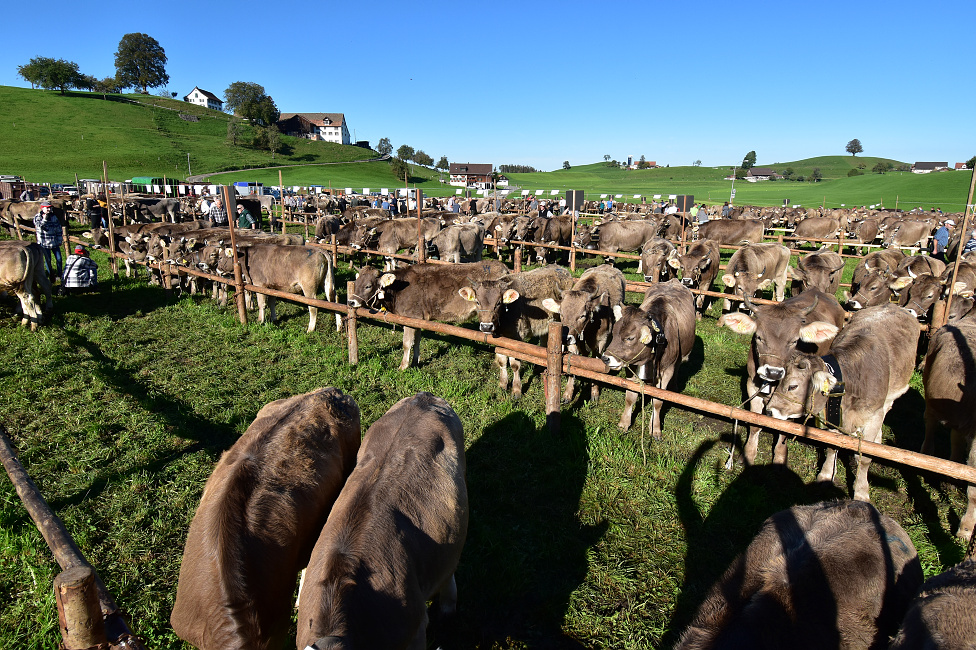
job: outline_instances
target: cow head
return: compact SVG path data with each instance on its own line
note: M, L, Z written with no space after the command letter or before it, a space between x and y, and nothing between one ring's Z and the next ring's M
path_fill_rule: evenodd
M914 316L920 321L927 321L932 307L938 299L942 297L944 286L942 279L926 274L917 277L911 284L908 291L902 301L902 305Z
M901 284L897 282L891 284L886 274L876 271L870 271L863 277L856 293L852 296L845 290L845 298L849 309L858 310L868 307L881 305L887 303L894 294L894 289Z
M645 282L658 282L667 280L672 273L671 259L676 258L677 252L671 243L659 237L655 237L645 242L641 249L640 265Z
M799 259L797 267L788 267L787 271L789 278L799 283L802 292L812 287L828 293L832 293L831 288L835 282L839 282L839 276L845 265L844 259L834 252L821 250Z
M789 358L786 364L785 375L773 393L765 410L773 417L783 420L802 417L806 415L820 412L826 405L827 396L838 381L828 372L822 359L816 355L794 352Z
M381 274L379 270L369 267L365 267L357 271L353 293L348 297L347 302L350 306L357 308L362 307L372 307L376 302L384 298L384 288L392 283L387 277L394 275L390 273Z
M601 309L609 307L609 296L607 292L590 292L577 290L563 291L558 300L550 298L543 299L542 306L550 312L560 314L560 322L566 326L568 330L566 342L571 345L575 344L582 339L585 331Z
M736 270L731 273L727 273L722 276L722 282L727 287L733 289L734 294L740 297L749 296L754 296L758 290L768 288L772 282L771 278L764 277L766 270L765 265L762 270L758 273L746 270Z
M702 240L690 249L686 255L679 256L675 250L668 256L668 265L676 271L675 275L680 278L683 285L690 288L698 287L707 289L709 287L699 287L702 283L702 275L711 267L713 263L717 263L717 259L713 259L714 251L703 243L708 240Z
M500 331L501 317L503 312L507 311L521 296L517 290L510 288L508 282L504 280L492 280L483 282L473 282L471 286L459 288L458 293L463 299L472 303L479 316L479 328L481 332L490 333L496 333Z
M656 348L667 344L662 326L657 320L641 310L632 306L615 305L613 310L616 321L613 328L611 342L601 358L613 372L625 366L641 366L639 375L641 379L657 380L645 376L645 365L652 360Z

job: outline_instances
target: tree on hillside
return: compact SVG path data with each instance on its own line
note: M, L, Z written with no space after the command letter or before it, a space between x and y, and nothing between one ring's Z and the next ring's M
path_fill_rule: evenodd
M442 156L438 161L435 168L445 171L449 170L449 162L446 156Z
M795 170L789 165L782 173L784 179L788 180L792 180L795 175Z
M384 137L380 139L376 151L381 155L388 155L393 152L393 148L389 138Z
M743 161L741 167L746 170L750 169L755 166L757 158L756 152L754 150L749 152L744 156Z
M394 157L390 159L390 169L394 176L398 180L406 182L408 181L409 167L406 161L399 157Z
M859 153L863 152L863 148L861 142L855 138L848 142L845 148L847 152L851 153L852 157Z
M819 167L815 167L812 172L810 178L810 182L820 182L822 179L822 175L821 171Z
M240 120L231 118L228 123L227 130L227 140L236 146L239 138L242 134L242 124Z
M968 169L976 169L976 156L970 158L966 163Z
M872 169L872 172L880 174L884 174L891 170L891 164L883 161L879 161Z
M55 59L47 57L34 57L27 64L18 66L18 73L34 87L38 86L49 90L59 90L62 96L68 88L87 87L86 77L80 73L78 64L62 59Z
M693 166L698 167L702 166L700 165L702 164L700 159L698 159L694 161Z
M611 155L607 154L606 153L603 157L605 162L609 162L611 159Z
M280 114L272 98L266 94L264 87L258 83L238 81L231 84L224 92L225 108L234 114L243 118L270 126L277 123Z
M148 94L148 88L164 86L169 82L169 77L165 70L167 59L164 49L155 39L143 33L130 33L124 35L120 41L115 56L116 77L122 87L140 88L144 94Z
M102 79L93 79L91 90L94 92L99 93L103 95L103 99L107 99L107 94L116 94L120 93L122 89L117 80L113 77L106 77Z
M571 166L568 160L563 162L562 169L566 170L571 169Z
M417 164L428 167L432 166L434 162L433 158L421 150L419 150L414 153L413 159Z
M415 150L410 146L405 144L400 146L397 150L397 157L404 161L412 160L415 154Z

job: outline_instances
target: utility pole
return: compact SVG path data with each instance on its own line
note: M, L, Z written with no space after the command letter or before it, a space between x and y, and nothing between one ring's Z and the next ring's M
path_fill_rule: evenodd
M192 175L190 168L190 154L188 151L187 155L188 173L187 175L188 177Z

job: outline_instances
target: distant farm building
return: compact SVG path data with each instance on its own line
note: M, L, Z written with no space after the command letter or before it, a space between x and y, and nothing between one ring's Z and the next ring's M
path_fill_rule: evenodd
M352 143L349 129L342 113L281 113L277 125L280 131L287 135L348 145Z
M487 188L491 186L491 182L492 164L450 163L449 170L450 178L449 183L453 186Z
M183 98L185 102L191 103L209 108L215 110L223 110L223 102L217 96L210 92L195 86L194 89Z
M956 163L955 164L955 170L963 170L968 169L968 167L966 162L958 162Z
M949 165L948 162L916 162L912 165L911 172L920 174L929 173L935 171L940 171L949 169Z
M770 168L754 167L749 169L745 177L746 181L753 182L782 178L783 177Z

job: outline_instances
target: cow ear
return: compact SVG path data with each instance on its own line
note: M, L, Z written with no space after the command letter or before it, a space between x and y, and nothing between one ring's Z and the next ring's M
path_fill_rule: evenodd
M510 304L516 301L520 296L519 292L513 289L507 289L503 294L502 298L504 304Z
M466 301L475 302L476 298L475 293L471 287L463 287L458 290L458 294Z
M395 280L395 275L391 273L385 273L380 277L379 281L379 285L384 288L390 286Z
M787 269L787 275L789 279L800 281L804 280L804 275L802 271L796 267L789 266Z
M89 239L93 239L93 236L91 232L90 231L86 231L81 235L85 238Z
M718 321L718 326L724 326L736 333L745 335L752 334L757 330L757 322L746 314L739 312L730 312L720 317Z
M815 321L802 327L799 331L800 339L805 342L820 344L831 340L839 333L839 328L834 324L823 321Z
M617 321L621 320L622 316L622 306L618 304L613 306L613 310L614 320Z
M598 302L600 306L609 306L609 296L608 292L604 291L599 297Z
M735 286L735 277L731 274L724 274L722 277L722 281L724 285L731 288Z
M494 229L498 231L502 230L502 225L497 223Z
M706 255L708 256L703 257L698 266L701 270L705 270L710 266L712 261L710 255Z
M954 296L955 295L966 297L965 295L967 284L966 282L960 282L958 281L954 283L952 292ZM968 293L972 293L971 291Z
M560 313L560 304L551 298L547 298L542 301L542 306L548 311L554 313Z
M823 394L828 395L837 383L837 379L826 371L821 370L815 372L812 377L813 386Z
M640 328L640 335L639 339L641 344L647 345L651 343L653 339L653 335L650 328L646 324Z
M677 269L681 267L678 261L675 256L676 251L672 251L667 260L667 264L672 268Z
M903 276L889 283L889 286L891 289L899 291L909 286L913 282L913 278L909 276Z

